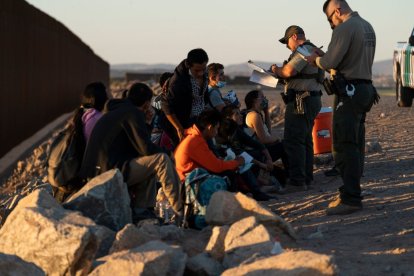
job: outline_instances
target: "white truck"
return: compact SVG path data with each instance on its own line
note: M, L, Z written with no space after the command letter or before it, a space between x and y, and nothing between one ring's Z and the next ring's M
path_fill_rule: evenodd
M394 49L393 64L393 77L396 84L396 97L398 106L403 107L411 107L414 96L414 29L413 29L408 42L398 42L395 51Z

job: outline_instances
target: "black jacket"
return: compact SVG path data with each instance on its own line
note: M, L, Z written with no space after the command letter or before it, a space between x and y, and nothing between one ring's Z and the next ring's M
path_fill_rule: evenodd
M185 59L175 68L174 74L171 78L169 84L167 92L161 103L163 112L168 115L171 114L175 114L177 118L184 128L189 128L192 124L190 118L192 107L193 95L189 71L189 68L185 64ZM204 99L207 93L203 91Z
M90 178L111 169L116 168L120 169L123 174L125 179L128 177L128 172L129 168L128 164L131 160L141 156L148 156L162 151L163 150L151 142L150 135L146 126L144 113L127 99L113 99L108 102L106 107L107 111L97 122L93 129L85 151L81 169L81 177L86 178Z

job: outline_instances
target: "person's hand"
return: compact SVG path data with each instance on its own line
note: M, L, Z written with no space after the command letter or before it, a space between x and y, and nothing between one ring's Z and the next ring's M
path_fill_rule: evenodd
M239 166L244 165L245 161L243 157L241 156L237 156L235 159L237 162L238 160Z
M275 74L277 73L277 68L279 67L275 64L273 64L272 66L271 64L270 71Z

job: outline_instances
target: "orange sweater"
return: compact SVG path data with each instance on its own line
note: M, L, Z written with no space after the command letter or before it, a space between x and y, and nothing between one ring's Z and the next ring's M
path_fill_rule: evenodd
M234 170L238 168L238 161L234 160L226 161L217 158L213 152L208 147L207 143L199 129L194 125L185 131L187 135L175 150L174 158L175 156L176 169L181 180L185 180L185 175L196 168L203 168L213 173L220 173L229 170Z

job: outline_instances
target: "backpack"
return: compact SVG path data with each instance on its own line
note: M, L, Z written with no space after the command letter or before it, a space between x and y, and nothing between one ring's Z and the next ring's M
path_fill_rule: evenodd
M59 133L51 144L49 155L47 159L47 166L48 180L54 189L54 196L58 201L62 202L66 196L73 192L76 186L80 186L82 184L78 175L80 169L84 151L85 149L85 144L83 136L79 137L84 133L79 133L72 127L67 127Z
M228 186L228 179L208 173L205 169L199 168L195 168L191 173L186 176L185 183L185 197L184 220L184 225L192 228L201 229L207 226L205 219L206 209L211 197L216 191L227 190Z

